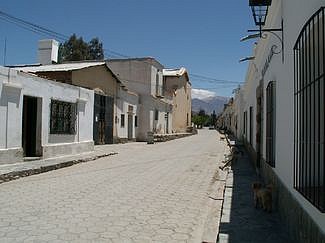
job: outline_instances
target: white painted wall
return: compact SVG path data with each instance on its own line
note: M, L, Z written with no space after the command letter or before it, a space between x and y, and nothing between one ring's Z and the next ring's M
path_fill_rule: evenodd
M138 95L134 93L130 93L130 92L121 88L118 89L116 112L117 117L116 121L117 121L116 125L117 129L117 136L118 138L127 139L128 137L128 114L129 116L128 110L129 106L133 106L133 111L132 115L133 119L133 132L132 137L134 140L137 136L137 132L138 128L136 127L135 126L135 116L139 117L138 106L138 99L139 99ZM125 126L121 128L121 114L125 114ZM139 120L138 123L139 125Z
M277 45L279 49L281 44L275 37L270 34L266 40L262 39L259 41L253 52L255 59L250 62L246 77L246 81L240 92L241 97L235 98L235 103L241 103L241 108L236 109L240 118L240 125L239 136L243 134L243 112L247 110L248 120L248 134L249 132L249 107L253 105L254 113L253 119L255 120L256 110L256 89L261 79L264 83L264 96L263 153L265 159L265 150L266 124L265 120L266 114L266 87L270 81L276 81L276 155L274 171L287 188L311 217L314 219L321 229L325 230L325 216L310 203L299 193L293 187L294 160L293 156L294 146L294 115L293 111L294 105L294 75L293 71L294 63L293 49L298 36L304 25L308 20L320 7L325 5L324 0L311 0L307 1L303 0L273 0L271 8L269 10L267 21L265 28L277 28L281 27L281 21L283 18L284 30L284 62L282 63L282 54L274 55L266 72L264 77L262 77L262 70L272 45ZM255 133L256 125L254 120L253 146L256 150L256 142Z
M162 93L163 79L163 74L162 70L161 70L154 66L151 66L151 82L150 80L151 86L151 95L153 96L160 95L161 97ZM157 80L157 76L158 78L158 83Z
M41 98L42 105L41 106L41 143L43 147L62 144L77 144L83 142L92 142L93 138L93 111L94 93L90 90L70 85L47 80L8 68L0 67L0 119L1 123L0 130L0 149L22 148L22 121L23 99L24 95L32 96ZM73 135L58 135L50 134L49 126L50 122L50 105L51 99L55 99L74 103L78 102L76 128L76 133ZM16 86L21 88L11 88L6 87L9 82L11 86Z

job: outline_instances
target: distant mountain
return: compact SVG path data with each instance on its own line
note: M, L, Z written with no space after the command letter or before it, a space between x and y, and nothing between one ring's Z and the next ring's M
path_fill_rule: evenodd
M223 111L224 105L225 104L229 101L229 97L213 96L209 97L200 99L196 98L192 99L192 111L195 112L199 112L199 110L203 109L207 114L211 114L214 110L217 114Z

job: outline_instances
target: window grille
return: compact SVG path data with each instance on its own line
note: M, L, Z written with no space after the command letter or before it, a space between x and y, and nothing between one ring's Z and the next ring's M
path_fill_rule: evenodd
M245 111L244 114L244 134L246 137L247 140L247 111Z
M76 103L72 103L55 100L51 100L50 124L50 134L75 134L76 130L75 127L76 115Z
M325 171L324 143L325 135L324 105L325 87L324 73L325 67L324 61L325 57L325 42L324 7L322 7L306 23L300 33L294 47L294 138L294 188L322 212L325 212L325 187L324 185Z
M266 92L266 161L270 166L275 167L275 82L270 82L267 87Z
M249 112L250 125L249 128L250 129L249 132L250 132L249 137L249 141L252 146L253 142L253 107L251 106L250 105Z

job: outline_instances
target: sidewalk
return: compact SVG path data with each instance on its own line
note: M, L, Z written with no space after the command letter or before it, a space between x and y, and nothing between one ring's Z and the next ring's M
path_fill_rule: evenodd
M64 156L46 159L27 161L23 162L19 162L11 164L0 165L0 184L8 181L35 174L38 174L53 170L70 166L76 164L90 161L95 160L100 158L117 154L110 145L98 145L100 146L95 146L94 151L75 155Z
M272 213L268 213L259 208L258 210L254 207L252 187L252 182L259 180L251 163L246 153L244 153L232 165L227 176L222 213L219 230L219 242L222 243L226 242L231 243L259 242L268 243L274 242L281 243L289 243L288 235L281 223L279 216L275 209Z

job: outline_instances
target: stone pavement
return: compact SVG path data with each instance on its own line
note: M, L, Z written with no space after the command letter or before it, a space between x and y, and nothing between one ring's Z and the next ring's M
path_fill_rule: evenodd
M278 214L276 210L269 214L261 209L255 209L253 201L252 182L256 181L260 181L257 176L247 154L244 154L234 163L227 177L222 214L219 231L219 243L247 243L245 242L255 243L263 242L264 243L287 243L292 242L288 238L288 234L281 225Z
M203 130L197 135L163 143L148 145L144 143L136 143L113 145L109 147L110 151L116 151L116 155L102 158L88 163L82 163L72 166L7 182L0 185L0 242L150 242L201 242L204 233L209 212L209 201L221 199L213 196L218 195L212 187L219 178L219 162L226 150L225 142L218 139L218 132L211 130ZM214 219L215 224L220 220Z

